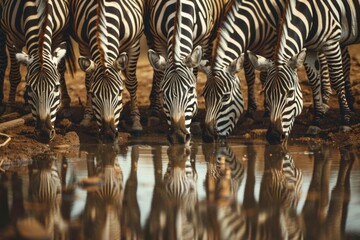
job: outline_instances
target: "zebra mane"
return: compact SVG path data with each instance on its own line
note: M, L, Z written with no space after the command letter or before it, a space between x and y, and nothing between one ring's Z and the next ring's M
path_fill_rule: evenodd
M290 5L290 0L285 0L285 2L283 10L281 17L281 18L277 27L278 30L277 35L277 41L274 50L274 60L275 64L278 64L279 59L279 55L278 54L280 50L280 47L282 40L281 38L283 34L283 27L287 19L286 18L287 11Z
M45 41L46 29L48 25L49 19L49 14L51 14L51 6L50 1L52 0L38 0L36 1L37 5L37 13L39 17L39 27L40 25L39 34L39 43L38 41L39 47L38 45L39 51L39 55L40 71L44 70L43 69L44 61ZM47 49L50 53L51 53L51 49ZM50 36L49 39L52 39L52 36ZM52 35L52 32L49 33Z
M182 9L182 5L185 4L181 2L184 0L176 0L176 10L174 18L174 26L172 42L173 57L172 61L178 62L182 59L179 59L177 53L181 53L181 49L180 48L181 44L180 43L182 39L182 37L181 28L179 27L182 23L182 19L183 17L180 11ZM178 42L176 37L180 37L179 41ZM192 40L191 38L191 42L192 44ZM189 50L192 51L192 49Z
M97 46L100 53L100 62L101 66L105 67L105 61L107 57L107 41L108 43L107 36L107 23L105 11L105 1L107 0L97 0L98 5L97 10L96 29L97 29L96 34Z
M226 5L226 7L222 15L218 25L217 30L215 34L216 35L213 42L213 49L218 49L220 42L220 40L221 30L224 24L226 17L227 19L228 14L230 14L231 10L236 3L236 0L229 0L229 1ZM215 61L216 57L217 59L218 51L214 51L213 61L211 63L211 70L214 69Z

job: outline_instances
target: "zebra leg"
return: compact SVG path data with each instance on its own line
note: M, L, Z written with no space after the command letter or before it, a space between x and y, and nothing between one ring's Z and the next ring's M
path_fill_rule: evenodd
M321 79L321 93L322 97L323 105L324 110L326 110L325 114L329 108L329 103L330 97L332 93L330 81L328 64L327 63L326 57L323 53L319 52L318 55L320 63Z
M66 84L65 77L64 78L66 68L65 59L62 59L58 66L59 72L61 76L60 80L61 96L61 104L60 115L65 118L69 118L71 116L71 112L70 105L71 100L68 93Z
M321 72L321 68L317 52L308 51L307 54L306 59L304 63L305 68L309 83L312 90L313 101L314 109L314 115L310 125L306 133L306 134L311 135L317 135L321 131L320 126L320 122L323 118L325 114L328 109L328 105L324 106L323 101L321 89L322 85L321 84L321 78L320 74Z
M80 123L80 125L86 128L90 127L92 121L94 117L91 101L90 86L90 81L91 73L86 73L85 76L85 85L87 94L86 97L86 103L84 111L84 115L82 120ZM81 56L89 56L90 54L88 51L87 46L84 46L79 44L79 51Z
M6 109L4 103L3 105L4 93L3 94L4 87L4 83L5 73L7 66L8 61L7 57L6 46L6 34L2 31L0 29L0 116Z
M150 115L148 121L148 126L156 126L160 123L161 115L163 115L163 110L161 102L161 97L160 82L163 77L163 72L161 71L157 71L154 69L153 79L152 90L151 88L150 99L150 106L149 111L150 109Z
M140 114L137 102L137 94L136 96L138 82L136 76L136 67L140 52L140 41L136 41L130 48L128 52L129 58L129 62L127 67L124 72L124 74L126 78L125 83L126 87L130 94L131 104L131 113L132 125L131 129L132 133L136 135L141 133L143 129L141 124L140 121Z
M10 57L11 65L9 77L10 81L10 90L9 95L7 112L10 112L14 110L15 106L15 101L17 88L21 80L20 67L20 66L15 56L16 51L14 47L11 43L7 42L7 46ZM21 47L18 48L21 49Z
M266 103L265 91L263 91L264 95L263 106L264 106L264 110L263 121L265 125L268 125L270 122L270 111L269 107ZM262 86L263 87L264 87L267 76L267 72L260 72L260 79Z
M354 108L353 106L355 102L355 99L352 90L350 80L350 70L351 66L350 61L350 55L347 47L343 47L345 48L342 48L342 61L344 74L345 88L346 94L346 98L350 109L354 112Z
M254 91L255 79L255 70L248 58L247 56L249 55L245 54L244 69L246 82L248 87L248 107L247 111L245 115L246 118L250 119L251 123L250 124L254 121L254 117L253 115L254 113L257 109L257 104Z
M335 44L329 44L324 47L324 53L326 56L328 64L331 83L332 87L336 90L336 95L337 93L339 103L341 118L341 122L340 131L346 132L351 130L350 124L351 116L351 111L348 104L345 92L345 84L343 72L342 66L343 67L342 61L341 50L338 42Z
M85 83L87 95L86 96L86 103L84 111L84 115L80 125L87 128L88 127L90 127L92 121L94 116L92 108L90 91L90 74L88 73L86 73L85 78Z

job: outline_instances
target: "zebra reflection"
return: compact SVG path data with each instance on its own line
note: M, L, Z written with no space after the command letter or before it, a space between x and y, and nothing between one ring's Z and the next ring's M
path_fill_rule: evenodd
M308 192L304 207L302 212L305 220L306 234L306 239L345 239L345 228L347 216L347 209L350 199L350 175L353 164L355 160L354 152L349 145L340 149L340 164L336 183L330 195L330 181L331 165L329 145L324 144L322 145L315 145L312 150L314 151L314 160L313 173Z
M21 220L22 224L31 224L28 226L35 226L36 222L40 223L43 227L46 233L53 239L65 239L66 236L67 226L61 214L61 208L62 194L61 177L56 166L56 155L49 153L43 153L33 157L33 162L29 167L29 200L30 206L27 210L27 216L25 220Z
M201 239L245 239L245 216L242 207L237 201L237 196L240 185L244 177L245 169L244 163L236 157L230 146L223 144L203 144L203 153L208 166L205 181L205 187L207 198L205 202L201 202L200 207L200 217L202 222L201 229Z
M256 239L267 239L269 235L274 239L303 239L302 218L296 214L296 209L301 195L301 191L303 180L303 176L301 170L297 168L291 155L280 146L276 145L272 146L266 146L264 160L265 166L260 188L259 209L257 227L257 235Z
M167 152L169 161L167 169L164 178L164 185L167 198L169 204L174 206L168 210L169 223L173 225L176 234L176 238L189 239L197 238L197 203L198 199L197 186L197 173L195 167L195 162L190 159L190 149L184 145L175 145L169 147Z
M115 145L101 145L93 159L88 159L88 174L90 178L100 177L101 181L95 189L89 189L86 199L85 210L83 217L83 224L82 235L87 239L120 239L121 235L121 216L123 193L123 175L122 170L116 160L117 150Z

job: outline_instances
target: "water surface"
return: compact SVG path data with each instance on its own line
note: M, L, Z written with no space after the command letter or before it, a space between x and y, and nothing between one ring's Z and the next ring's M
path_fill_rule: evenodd
M331 144L303 143L289 143L287 150L263 143L231 139L228 144L207 144L195 141L188 147L182 145L168 146L164 139L139 139L127 145L106 145L54 146L53 151L33 157L30 166L14 169L9 169L0 175L0 239L50 239L54 238L65 239L300 239L360 239L360 170L357 150L350 147L339 148Z

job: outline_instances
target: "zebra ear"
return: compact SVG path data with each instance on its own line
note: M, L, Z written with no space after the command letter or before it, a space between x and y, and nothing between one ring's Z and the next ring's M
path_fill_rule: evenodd
M187 67L192 68L198 67L200 64L200 63L202 56L202 47L199 45L185 58L184 63L185 63Z
M255 69L263 72L266 71L273 65L271 60L270 60L258 55L256 55L250 51L249 50L247 51L248 57L249 59Z
M148 58L150 63L155 70L160 71L164 71L164 70L166 66L166 62L165 58L154 51L155 50L149 49L148 52Z
M302 66L305 60L306 56L306 48L304 48L300 53L295 56L294 56L289 60L288 65L289 66L293 69L296 69Z
M33 62L33 58L28 55L27 53L23 52L19 52L15 54L15 56L18 62L24 64L24 65L28 65L31 64L32 60Z
M123 70L127 67L128 63L128 57L126 52L122 52L124 53L121 53L117 59L115 60L114 65L115 69L117 69L119 71Z
M234 75L239 72L243 68L244 58L244 54L241 54L240 57L239 57L232 62L231 62L229 66L227 67L229 72Z
M63 42L59 45L60 46L56 48L53 53L53 61L55 65L57 65L65 55L66 53L66 44L67 43Z
M78 63L80 67L84 72L88 72L88 73L92 72L95 68L95 63L91 60L83 56L79 56L78 61Z

